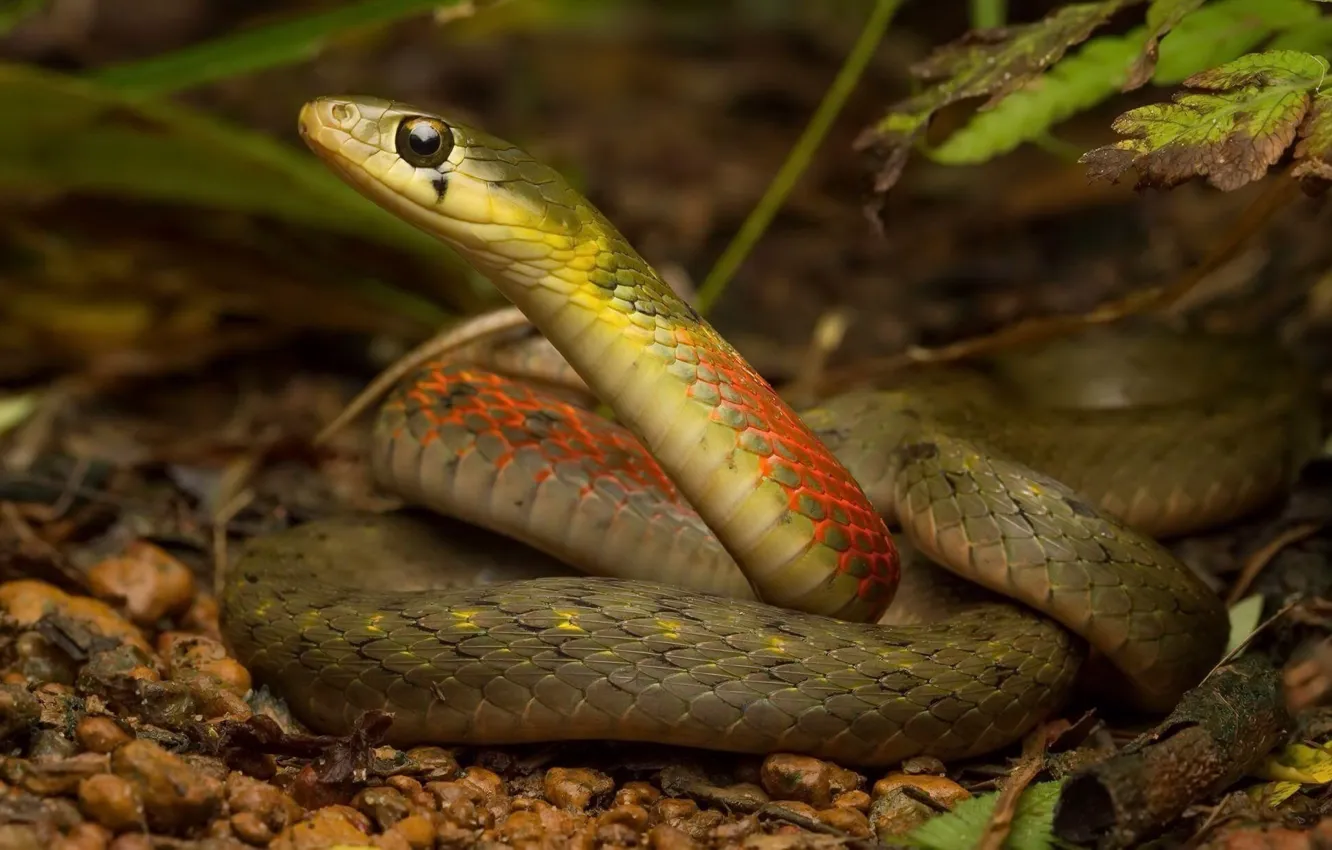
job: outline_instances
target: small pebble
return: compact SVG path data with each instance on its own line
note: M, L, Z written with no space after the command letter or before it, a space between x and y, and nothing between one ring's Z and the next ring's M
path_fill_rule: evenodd
M370 846L376 847L380 850L411 850L411 847L404 837L397 831L390 831L375 836L369 841Z
M556 807L544 800L532 798L516 798L513 802L514 810L526 811L537 815L545 831L553 834L566 835L571 833L577 828L585 823L587 819L585 815L574 813Z
M647 847L653 850L698 850L702 846L683 831L668 824L660 823L650 829L647 835Z
M255 846L265 846L275 837L276 833L259 815L253 812L239 812L231 816L229 822L232 832L243 841Z
M363 789L353 797L351 805L372 819L381 831L385 831L404 818L411 814L411 806L406 797L398 790L385 786L376 786Z
M122 556L105 559L91 568L87 575L90 588L95 596L113 603L122 603L131 620L142 626L152 626L165 617L183 614L191 605L195 596L195 580L190 570L160 548L142 541L136 541L129 546Z
M251 688L250 673L234 659L229 657L221 643L210 638L178 632L166 632L159 637L158 646L159 652L166 660L169 679L183 685L188 689L199 712L209 719L247 720L253 713L244 698Z
M50 846L50 850L105 850L112 837L111 832L102 825L89 822L84 822L74 826L65 834L56 839Z
M832 807L856 809L862 812L867 812L872 801L871 797L867 792L857 789L857 790L845 792L836 796L832 802Z
M609 776L599 771L585 768L569 768L555 767L546 772L543 785L545 798L552 804L569 810L580 811L585 810L595 798L609 796L614 789L614 782Z
M423 746L407 750L407 756L418 766L415 775L419 776L423 782L452 780L458 778L462 772L454 753L441 747L431 746Z
M497 832L502 840L516 846L523 843L537 841L548 836L538 813L531 811L514 811L497 828Z
M807 756L788 754L773 754L764 760L760 773L762 786L774 799L795 800L808 803L816 807L827 807L835 795L857 789L861 783L861 777L853 772L827 762Z
M223 783L192 766L179 757L146 740L134 740L123 745L111 755L111 770L135 785L144 807L148 823L154 830L173 832L206 823L220 811L223 799Z
M616 792L612 802L613 806L626 805L650 806L662 798L662 792L654 786L649 783L641 781L630 781L621 786Z
M913 775L902 772L894 772L886 775L874 784L872 793L874 798L879 798L899 788L909 785L919 790L941 807L951 810L958 803L971 797L970 792L952 780L945 777L925 774Z
M108 772L108 760L106 756L90 753L85 753L71 757L39 762L16 758L11 758L0 761L0 775L4 780L40 797L71 796L76 794L79 785L85 778Z
M863 838L871 836L871 830L868 818L865 814L853 808L839 807L821 809L816 815L818 820L853 837Z
M79 722L75 730L75 736L79 744L86 750L94 753L107 754L131 739L130 735L121 728L110 716L85 716Z
M435 834L435 845L438 850L468 850L479 845L478 834L476 830L465 828L449 822L444 822L437 826Z
M46 850L50 841L44 836L41 826L37 824L19 824L0 824L0 846L8 850Z
M640 832L623 823L598 823L595 828L594 836L597 846L606 847L629 847L639 844Z
M760 825L757 818L751 815L729 822L719 823L712 831L712 835L715 841L723 846L742 845L751 845L745 840L761 831Z
M505 784L502 778L492 771L481 767L471 766L464 770L460 778L462 782L478 789L486 802L507 795Z
M652 821L659 823L674 823L695 815L699 810L697 804L692 800L681 798L664 798L655 802L651 808Z
M432 846L435 838L436 828L434 821L428 816L421 814L413 814L399 821L392 827L392 831L396 832L401 835L408 845L416 850L423 850Z
M647 829L650 819L650 814L644 807L634 804L624 804L610 809L597 817L595 823L595 838L601 845L618 846L635 846L641 843L640 838Z
M940 781L950 784L955 784L943 778L925 775L911 776L904 774L891 774L875 784L875 794L868 816L871 828L881 843L892 843L895 838L909 833L938 814L938 809L908 795L905 790L908 785L917 788ZM948 796L929 795L939 805Z
M272 785L237 772L232 772L225 779L226 806L231 813L231 825L238 837L251 844L266 845L275 835L301 818L305 812L291 796Z
M225 646L219 641L206 637L180 632L165 632L159 638L159 654L166 659L170 678L177 678L178 673L188 670L214 677L222 687L239 697L245 697L252 688L252 680L248 671L227 654Z
M77 661L38 632L29 631L18 634L12 645L14 671L18 677L17 683L25 685L29 682L54 682L72 685L77 675Z
M220 607L216 598L211 595L197 592L189 609L181 616L179 621L182 628L192 633L201 634L218 641L222 640L220 629Z
M128 832L114 838L108 846L108 850L153 850L152 840L148 835L138 832Z
M140 630L105 603L90 597L70 595L48 583L27 579L0 583L0 609L6 612L21 626L31 626L47 614L59 614L81 623L101 635L130 643L145 653L150 652L150 647Z
M425 790L421 782L411 777L399 775L390 777L386 780L386 785L396 789L408 799L414 809L426 811L434 811L438 809L438 802L435 797Z
M426 785L426 790L438 800L438 807L444 821L465 830L487 828L494 825L496 818L491 809L480 804L481 793L475 787L456 781L432 782Z
M143 803L135 786L122 777L108 773L102 773L83 780L78 786L78 796L80 807L84 815L114 833L124 832L137 827L142 828L144 817Z
M269 845L270 850L321 850L341 844L360 846L366 845L370 827L369 820L361 813L347 806L335 805L320 809L305 819L283 830Z

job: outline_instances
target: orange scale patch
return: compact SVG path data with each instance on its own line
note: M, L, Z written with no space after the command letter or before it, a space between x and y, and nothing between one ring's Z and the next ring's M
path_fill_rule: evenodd
M720 396L743 414L743 421L765 423L765 427L753 429L771 442L774 452L760 460L760 471L764 478L780 485L789 493L789 510L812 520L815 540L838 553L838 571L860 577L860 596L879 595L883 587L895 587L899 579L899 556L884 522L855 481L831 452L780 399L768 383L718 339L704 341L698 333L679 332L676 336L694 346L699 356L699 375L714 371L721 386ZM713 420L735 427L735 414L723 412L721 402L713 412ZM801 503L809 499L821 505L823 517L811 516ZM743 447L746 442L742 430L738 443ZM833 517L845 517L845 522L837 522Z
M474 367L436 362L423 367L400 394L399 404L427 417L437 429L451 424L477 433L500 437L507 449L495 462L499 469L511 462L518 451L536 447L552 464L571 461L580 462L593 480L606 475L654 491L666 501L685 504L671 480L631 433L584 409L518 381ZM555 474L552 467L537 472L537 480L546 480ZM438 437L432 431L421 438L423 443Z

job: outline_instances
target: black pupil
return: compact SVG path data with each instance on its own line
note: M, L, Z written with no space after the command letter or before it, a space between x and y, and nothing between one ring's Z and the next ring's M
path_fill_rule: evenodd
M420 156L429 156L439 151L442 141L440 133L431 124L424 122L419 122L409 129L408 144L412 152Z

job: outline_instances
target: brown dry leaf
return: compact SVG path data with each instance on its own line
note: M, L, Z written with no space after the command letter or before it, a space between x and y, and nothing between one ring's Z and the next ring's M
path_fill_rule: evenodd
M1322 80L1329 65L1325 59L1298 51L1285 50L1251 54L1188 78L1184 85L1200 91L1181 93L1170 103L1148 105L1121 114L1112 127L1129 138L1090 151L1079 160L1088 166L1090 176L1115 181L1132 166L1141 174L1137 186L1169 188L1196 176L1205 177L1216 188L1229 192L1265 175L1290 146L1313 101L1312 92Z
M1146 21L1150 34L1139 56L1129 71L1123 90L1130 91L1139 88L1148 82L1154 74L1159 56L1159 41L1185 17L1202 5L1203 0L1153 0L1146 14Z

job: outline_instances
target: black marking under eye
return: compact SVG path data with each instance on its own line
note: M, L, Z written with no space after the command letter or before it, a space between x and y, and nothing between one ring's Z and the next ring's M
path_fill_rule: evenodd
M437 202L443 201L447 193L448 187L448 176L443 174L439 174L431 178L431 183L437 194Z

